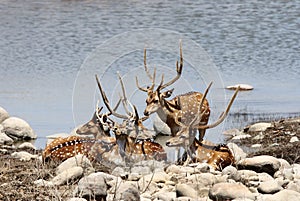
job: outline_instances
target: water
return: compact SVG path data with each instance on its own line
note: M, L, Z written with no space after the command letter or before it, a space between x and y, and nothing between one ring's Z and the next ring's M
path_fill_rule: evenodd
M76 125L88 120L92 115L93 105L85 106L80 115L80 123L73 120L73 91L77 74L85 60L97 47L118 34L138 29L149 28L159 28L176 31L199 44L205 49L214 62L225 86L238 83L247 83L253 85L256 90L241 93L231 110L231 114L222 129L237 127L242 127L255 120L300 115L300 92L299 88L300 64L300 3L296 1L254 1L248 2L232 0L209 2L188 0L184 2L167 0L143 1L38 1L31 0L19 1L4 1L0 1L0 54L1 58L0 69L0 106L4 108L13 116L18 116L29 122L40 138L36 141L36 147L43 147L45 143L45 136L55 133L64 132L70 132ZM141 65L141 61L124 61L122 67L123 73L133 64ZM214 134L214 138L221 139L220 134ZM220 112L217 107L215 116ZM189 79L186 73L185 80Z

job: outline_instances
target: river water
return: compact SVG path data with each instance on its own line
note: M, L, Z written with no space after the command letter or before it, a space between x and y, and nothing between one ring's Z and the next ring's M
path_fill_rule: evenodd
M299 1L243 1L237 0L215 1L195 1L191 0L181 1L172 0L132 1L105 1L70 1L66 0L56 1L22 0L10 1L1 0L0 5L0 58L0 106L6 109L11 115L20 117L29 122L39 137L36 143L36 147L45 147L45 136L55 133L69 132L77 125L86 122L92 115L95 100L85 95L83 83L78 82L77 76L89 71L95 92L94 70L86 66L92 53L108 41L125 33L145 30L145 36L152 35L151 30L167 30L171 39L172 32L194 42L203 48L213 63L214 71L217 71L219 81L225 86L240 83L246 83L254 86L254 90L240 93L226 122L220 130L237 127L241 128L254 121L300 115L300 5ZM117 60L113 63L123 67L118 70L122 74L132 70L132 66L142 66L142 50L138 53L133 52L132 61L127 58ZM197 76L193 78L193 72L188 66L184 68L184 79L193 90L205 90L196 86L190 83L197 83ZM213 141L222 141L221 131L208 132L207 138ZM174 65L177 58L172 54L165 56L157 54L161 61L166 60ZM102 79L105 86L115 86L117 79L113 80L108 77ZM143 111L145 93L134 98L140 99L139 110ZM113 51L126 46L124 38L112 48ZM212 106L215 119L219 115L222 108ZM91 100L92 104L79 106L86 99ZM222 89L228 99L231 93ZM113 64L109 73L115 74ZM219 102L227 103L221 97ZM138 41L142 47L144 41ZM98 63L99 67L106 63ZM187 53L190 47L185 47ZM152 59L156 58L153 52Z

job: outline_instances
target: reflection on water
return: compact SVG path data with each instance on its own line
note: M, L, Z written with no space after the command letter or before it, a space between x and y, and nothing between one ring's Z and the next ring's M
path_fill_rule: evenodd
M230 0L219 2L196 1L189 0L184 2L155 0L156 1L53 1L49 2L26 0L24 1L1 1L0 50L1 61L0 66L0 106L4 107L13 116L20 116L29 122L40 137L55 133L71 131L74 127L72 109L72 91L77 72L84 60L95 48L106 40L118 34L131 30L152 27L164 28L177 31L184 34L199 44L207 51L214 61L225 84L247 83L253 85L256 90L240 94L232 109L232 113L223 128L242 127L250 122L262 118L299 115L300 109L300 102L299 77L300 73L299 62L300 43L299 39L300 5L299 1L253 1L249 2ZM86 121L90 118L94 106L90 105L85 113ZM39 147L44 147L44 137L35 144ZM130 62L122 64L125 72ZM220 112L220 108L213 108L216 113Z

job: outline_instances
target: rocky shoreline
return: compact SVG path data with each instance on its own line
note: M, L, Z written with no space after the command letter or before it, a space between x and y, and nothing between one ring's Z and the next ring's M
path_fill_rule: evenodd
M32 144L25 142L17 146L13 144L16 139L31 139L37 136L25 121L14 117L10 117L4 109L0 108L0 152L1 158L0 165L1 171L0 178L0 200L117 200L141 200L145 201L156 200L257 200L300 200L300 141L300 118L287 119L271 122L262 122L248 126L241 130L234 129L224 132L228 144L235 156L237 162L235 166L229 166L218 172L205 163L190 164L186 166L180 166L164 162L152 161L142 161L124 166L113 166L109 164L101 164L92 162L82 155L78 155L59 164L54 162L43 164L41 158L42 150L37 150Z

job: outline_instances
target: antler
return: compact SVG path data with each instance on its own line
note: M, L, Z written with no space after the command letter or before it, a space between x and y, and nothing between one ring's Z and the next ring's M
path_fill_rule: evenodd
M164 84L159 86L158 89L161 90L171 85L180 78L182 72L183 64L182 48L182 42L180 39L180 65L178 61L176 61L176 69L177 73L176 77L171 80L168 82Z
M136 78L136 84L138 88L142 91L147 92L150 90L153 90L155 85L156 69L157 68L154 68L153 75L151 75L147 66L146 53L146 47L144 50L144 69L147 75L150 79L152 83L153 84L149 87L145 88L140 87L139 85L137 75Z
M230 101L227 106L226 110L223 112L222 113L217 121L209 125L198 126L195 128L202 129L207 129L216 127L218 125L223 122L229 111L237 95L240 88L241 87L238 87L232 97Z
M108 115L112 114L113 115L119 118L125 119L129 118L125 115L120 114L115 111L116 109L114 108L113 110L111 107L108 99L102 87L97 75L95 75L98 86L99 89L104 103L109 111L109 114Z

